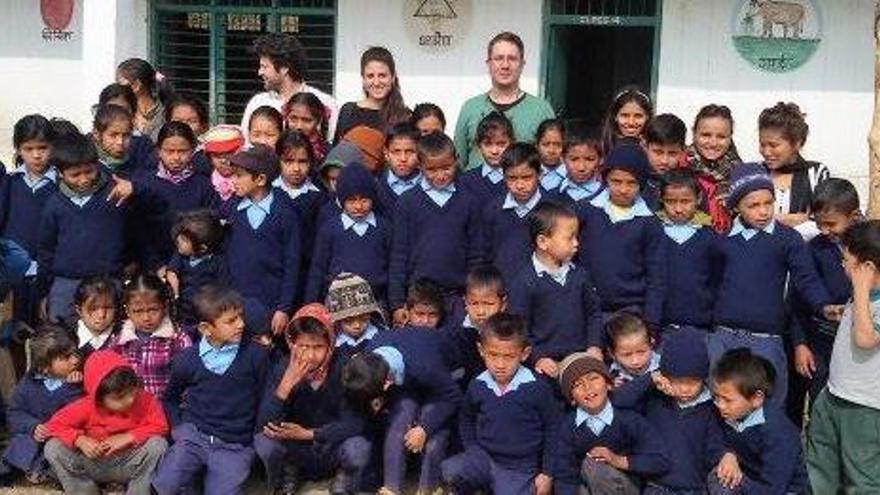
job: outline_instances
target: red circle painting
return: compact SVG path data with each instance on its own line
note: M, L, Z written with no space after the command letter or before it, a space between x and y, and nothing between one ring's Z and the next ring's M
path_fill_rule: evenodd
M67 28L72 18L75 0L40 0L40 10L43 21L47 28L54 30L63 30Z

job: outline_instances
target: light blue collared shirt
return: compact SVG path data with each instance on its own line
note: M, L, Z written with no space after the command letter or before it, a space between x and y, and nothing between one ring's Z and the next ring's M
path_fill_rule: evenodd
M493 184L497 184L501 182L504 178L503 172L500 167L493 167L487 163L485 161L481 168L481 176L487 179Z
M340 214L341 221L344 229L345 230L353 229L356 234L360 237L363 237L367 232L370 226L376 227L377 221L374 212L370 211L367 215L359 219L352 218L349 214L344 212Z
M602 186L601 182L597 180L592 180L579 184L567 177L567 178L562 181L559 187L560 191L564 193L575 201L579 201L585 198L591 197L598 193Z
M679 245L683 244L696 234L700 227L689 224L663 224L664 233Z
M736 431L741 433L748 428L761 425L765 423L763 406L752 411L741 420L726 420L727 424L732 427Z
M423 176L420 182L420 186L422 189L436 205L442 208L452 197L456 190L455 184L451 183L443 188L436 188L429 183Z
M513 209L519 218L523 218L528 215L541 200L541 195L540 190L536 190L532 197L524 203L519 203L513 198L512 194L508 192L502 205L502 209Z
M643 376L651 373L659 369L661 361L661 354L652 351L647 368L642 373L635 375L624 368L620 364L615 361L609 367L609 371L628 381L633 379L639 376Z
M44 376L40 378L43 384L47 391L53 392L60 388L64 384L64 380L57 378Z
M563 264L555 272L551 270L545 265L533 254L532 258L533 266L538 276L540 277L546 274L562 286L566 286L565 285L569 271L574 268L574 264L570 261Z
M492 375L487 370L478 375L476 380L483 382L496 396L500 397L506 394L517 390L520 385L536 381L534 374L526 367L520 365L515 374L503 391Z
M388 346L384 346L374 349L372 352L382 357L385 362L389 365L389 372L395 385L400 386L404 384L405 370L405 363L401 353L396 348Z
M300 196L309 192L320 192L319 188L313 184L311 180L307 178L300 187L290 187L280 176L272 182L272 185L284 191L289 195L291 199L295 199Z
M422 177L419 172L412 174L410 178L402 178L397 176L390 170L386 178L387 183L395 195L398 196L409 190L419 183Z
M580 427L585 421L589 429L597 436L599 436L606 426L610 426L614 418L614 410L611 402L606 400L606 405L598 414L593 415L580 408L577 408L575 418L575 426Z
M685 409L694 407L705 402L712 400L713 397L711 392L708 387L704 384L702 389L700 393L695 398L691 400L686 402L681 402L677 404L680 409Z
M469 315L466 315L462 323L462 326L466 328L471 328L476 329L476 327Z
M755 229L747 227L741 222L740 217L737 217L734 221L731 229L727 237L733 237L740 234L745 240L749 240L758 234L759 230ZM771 220L764 228L760 230L768 234L773 234L775 230L775 220Z
M564 164L560 163L556 168L550 168L543 165L541 167L541 173L540 182L542 187L546 190L553 190L559 188L563 182L567 179L567 170Z
M603 210L608 216L612 223L616 223L631 220L637 217L653 216L654 214L647 205L642 197L638 196L632 206L621 213L613 210L609 190L605 189L589 202L590 204ZM622 215L617 217L618 213Z
M86 196L79 196L69 197L70 201L80 208L82 208L92 199L93 195Z
M51 183L55 183L57 180L57 172L55 168L51 167L41 176L36 178L31 175L24 164L22 164L13 171L13 174L22 174L25 184L30 188L32 193L34 193L41 188Z
M197 267L197 266L206 261L210 260L214 255L208 254L209 255L199 256L198 257L194 256L189 257L188 262L189 266L193 268Z
M237 342L223 344L219 349L209 343L205 336L200 340L198 350L199 356L205 368L215 374L220 375L224 374L231 365L235 358L241 344Z
M238 211L246 210L248 221L253 230L257 230L270 213L274 197L273 193L269 191L269 194L255 204L248 197L241 200L237 207Z
M373 339L378 332L378 328L371 323L369 323L360 337L356 338L341 332L337 335L334 346L338 348L344 345L348 345L352 347L355 347L366 341Z

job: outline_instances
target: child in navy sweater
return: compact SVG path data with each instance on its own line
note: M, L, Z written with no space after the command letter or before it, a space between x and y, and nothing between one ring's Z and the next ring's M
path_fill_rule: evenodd
M603 169L607 188L592 199L578 203L578 216L580 220L580 250L578 258L593 276L602 302L602 311L608 313L623 309L630 309L642 314L650 324L659 325L662 314L666 281L664 236L659 222L640 195L647 179L649 163L640 145L622 144L612 149L604 160Z
M727 203L738 215L730 232L716 243L719 260L723 265L713 316L716 331L709 335L709 353L714 363L726 350L744 346L770 361L776 370L775 392L770 400L772 406L781 407L785 404L787 384L788 363L781 333L786 327L786 307L784 300L787 283L789 291L796 291L812 313L836 318L840 307L830 305L830 296L818 277L806 246L797 232L773 219L774 185L761 165L748 163L737 166L733 171Z
M364 351L368 344L373 339L383 330L383 314L372 293L370 286L364 279L357 275L344 272L336 276L330 285L326 301L326 305L334 325L336 337L334 343L335 352L345 361L356 353Z
M249 149L238 153L229 158L234 170L234 185L237 198L228 205L227 220L229 225L225 251L231 284L244 296L249 333L281 332L286 326L300 284L301 244L301 225L299 217L288 195L275 193L270 185L278 174L280 162L272 149L261 145L255 145Z
M576 353L567 357L560 365L559 384L567 402L575 407L574 411L561 417L555 439L556 450L551 471L556 495L572 495L583 492L596 494L613 493L623 495L639 495L640 478L655 479L668 471L670 462L669 454L657 432L643 417L634 412L614 407L609 400L608 394L612 386L612 380L603 362L584 353Z
M429 278L440 284L446 294L448 307L450 298L461 295L468 269L479 264L482 258L479 239L479 203L473 195L456 183L456 157L454 144L448 136L436 133L422 137L419 141L419 159L423 176L420 185L401 195L394 219L393 241L389 266L389 305L393 312L393 323L400 324L406 321L404 304L406 287L413 281L423 277Z
M84 362L92 352L108 348L116 334L118 330L117 312L120 305L120 299L119 282L109 277L101 276L84 280L77 288L74 294L74 306L78 319L75 330L77 351Z
M541 171L540 184L543 189L549 191L558 190L561 184L567 177L567 170L562 159L566 130L562 119L553 118L545 120L539 124L535 134L535 145L540 155Z
M49 480L49 467L42 454L43 443L49 438L45 424L56 411L82 395L82 375L77 369L79 362L75 344L63 330L50 328L43 330L30 340L31 371L21 379L16 388L6 413L10 437L2 458L1 472L13 467L24 473L31 484L39 484Z
M462 186L478 199L479 204L483 205L506 192L501 161L503 153L514 141L514 132L512 124L501 112L493 111L484 117L480 122L477 128L475 141L482 157L482 164L464 173L461 178Z
M417 149L417 142L420 136L418 129L409 123L399 123L389 129L386 137L384 154L387 168L380 176L378 180L377 203L376 209L388 218L393 218L397 201L402 194L418 185L421 178L419 167Z
M663 114L653 117L647 124L645 130L645 149L651 169L641 194L647 204L652 211L656 211L661 208L662 176L671 170L678 168L684 161L685 154L686 126L682 120L673 114Z
M726 448L736 454L736 469L729 471L727 466L719 465L717 473L722 484L744 495L765 494L808 494L809 485L799 431L779 408L766 407L766 401L774 390L774 367L769 361L754 354L747 349L740 348L727 352L713 367L712 386L715 397L715 403L725 423L723 429Z
M656 214L662 222L666 246L667 290L663 309L662 328L677 328L683 326L694 326L708 331L711 326L712 308L717 280L715 275L720 268L715 260L713 249L716 236L711 228L711 216L698 210L702 194L695 174L689 169L676 169L666 172L661 178L661 190L662 210Z
M559 185L558 190L563 196L574 202L583 200L588 201L595 197L603 188L600 172L600 165L602 161L601 141L597 132L588 130L582 126L566 128L563 152L563 158L566 169L565 177Z
M532 351L530 357L536 371L553 379L557 376L559 362L570 353L589 349L591 354L601 359L601 335L600 302L588 270L571 262L578 248L578 220L574 213L566 207L549 202L538 206L529 218L529 229L534 251L530 261L524 266L511 284L510 297L510 312L522 316L526 319Z
M479 349L487 369L470 383L459 415L459 430L465 452L444 461L441 468L444 481L457 493L471 493L479 490L502 494L550 494L552 481L549 475L555 446L552 438L559 413L552 388L524 365L530 351L524 319L516 316L500 313L491 317L486 323L481 333Z
M384 217L376 213L376 182L371 173L360 164L352 164L342 169L337 184L337 200L343 209L339 214L329 216L324 220L316 241L309 271L305 299L312 302L324 299L331 281L338 275L345 272L358 274L369 282L376 299L384 304L387 298L388 260L391 243L391 227Z
M174 495L203 475L205 493L243 493L254 456L252 445L258 407L265 386L264 382L267 365L267 352L258 345L244 339L243 300L235 291L214 286L205 286L196 294L195 304L200 317L199 330L203 334L202 341L179 354L172 363L171 376L162 401L172 429L173 442L156 470L152 485L159 495Z
M93 121L93 128L91 135L95 151L102 167L104 172L126 179L131 179L136 173L153 168L155 162L151 152L147 161L139 161L133 151L132 140L133 128L133 114L124 107L111 103L101 105L97 108Z
M618 388L641 376L650 375L660 367L661 355L653 350L654 340L644 320L637 315L624 311L620 311L611 316L605 325L608 342L609 354L613 361L609 368L615 387Z
M429 279L420 279L413 282L407 290L406 308L407 312L407 325L425 328L438 328L443 325L446 312L444 297L442 289L439 285Z

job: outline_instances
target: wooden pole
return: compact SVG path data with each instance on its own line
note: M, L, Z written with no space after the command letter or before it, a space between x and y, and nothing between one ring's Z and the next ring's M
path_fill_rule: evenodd
M880 218L880 0L875 0L874 44L875 48L875 69L874 92L875 96L872 126L868 137L869 151L869 180L868 217L874 219Z

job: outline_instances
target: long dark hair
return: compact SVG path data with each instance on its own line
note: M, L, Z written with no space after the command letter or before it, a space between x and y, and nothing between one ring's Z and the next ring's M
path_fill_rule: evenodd
M645 111L647 119L645 125L647 127L647 121L653 117L653 106L649 97L636 86L626 86L616 95L609 108L604 120L602 132L603 153L607 154L616 143L619 133L616 119L618 113L622 107L628 103L633 102L639 106Z
M149 62L139 58L131 58L124 61L118 65L117 70L123 77L129 81L138 81L148 92L159 100L163 105L168 102L173 94L173 90L170 84L162 75L158 73Z
M396 65L393 57L389 50L383 47L375 46L367 49L362 55L360 65L362 76L367 64L371 62L379 62L386 65L394 78L392 87L384 102L379 112L380 117L384 126L390 126L396 123L409 119L411 111L404 103L396 70Z

